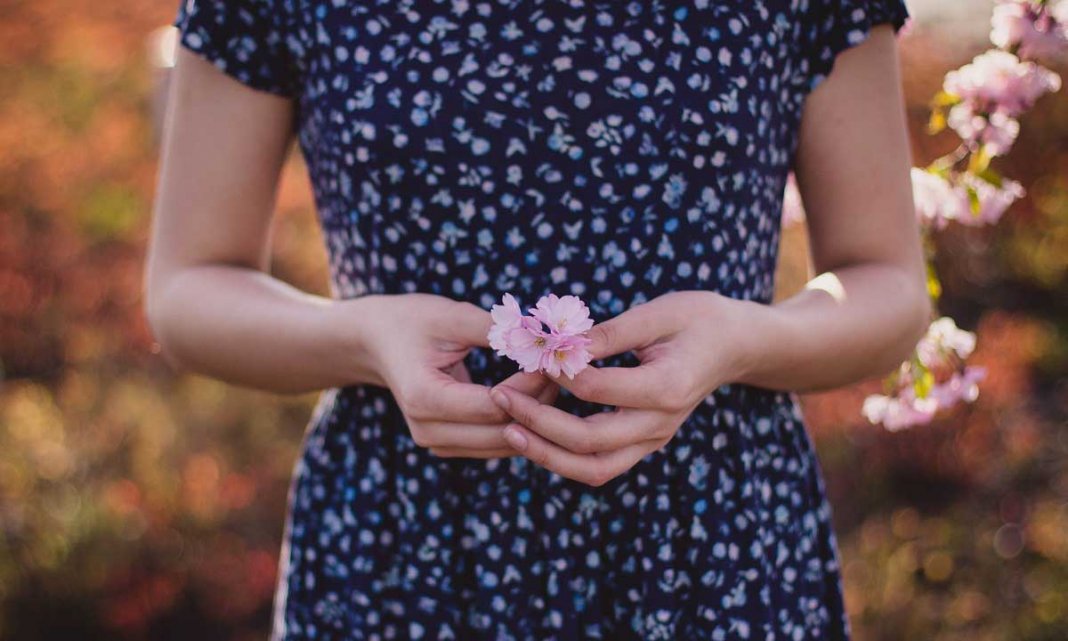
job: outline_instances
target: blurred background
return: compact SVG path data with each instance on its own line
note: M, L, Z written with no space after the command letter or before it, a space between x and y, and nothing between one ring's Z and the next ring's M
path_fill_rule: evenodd
M178 3L107 0L8 0L0 3L0 568L0 639L259 639L266 638L289 479L315 396L276 396L172 372L155 352L140 306L141 278L158 154L155 125L170 53L166 31ZM1020 143L995 165L1030 191L995 228L949 228L937 236L946 312L980 337L973 363L989 368L979 400L922 427L891 434L860 416L862 397L879 389L878 382L803 399L829 487L843 560L847 603L857 641L902 639L1064 641L1068 632L1068 91L1045 98L1024 118ZM926 135L927 103L945 74L987 47L990 3L983 0L910 0L916 22L901 44L916 165L956 147L953 134ZM285 170L275 225L274 274L307 289L327 294L326 265L303 165L295 153ZM789 295L805 281L807 265L804 230L787 229L780 269L780 296ZM1064 60L1053 68L1068 79Z

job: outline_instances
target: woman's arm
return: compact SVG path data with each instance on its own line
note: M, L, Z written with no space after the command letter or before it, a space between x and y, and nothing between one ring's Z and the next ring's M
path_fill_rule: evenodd
M487 458L514 455L501 433L508 416L490 400L488 387L472 383L463 360L474 346L488 347L489 312L473 304L425 293L368 295L339 301L305 293L267 274L270 223L278 176L292 134L290 100L249 88L183 48L178 55L167 125L145 282L145 314L167 360L175 366L237 384L279 392L299 392L366 383L390 388L416 443L444 456ZM519 372L508 383L542 401L551 402L559 388L543 377Z
M895 40L889 24L873 28L869 41L840 53L833 73L808 96L800 128L795 173L806 211L813 264L818 274L802 292L770 308L750 303L737 306L748 331L738 333L741 356L735 380L769 388L805 391L833 388L890 371L907 358L928 325L931 306L925 286L924 264L910 178L911 157Z
M184 48L180 48L172 84L145 277L145 312L164 356L175 368L186 369L234 383L279 392L303 392L344 384L374 381L374 374L365 366L360 325L366 314L338 309L366 305L371 299L340 302L306 293L268 275L270 225L279 173L292 137L290 99L247 88Z
M839 386L888 371L909 355L927 325L930 309L925 287L921 245L912 198L909 149L895 39L889 25L874 27L867 41L840 53L833 73L808 96L801 124L796 172L807 214L814 264L820 274L800 293L774 306L732 299L709 291L674 291L632 308L590 329L594 359L634 349L641 363L638 367L588 367L573 378L553 377L556 382L584 400L616 406L616 410L578 418L497 384L493 397L517 422L505 429L509 442L531 460L563 475L595 485L608 481L668 442L697 405L719 386L734 382L781 390L813 390Z

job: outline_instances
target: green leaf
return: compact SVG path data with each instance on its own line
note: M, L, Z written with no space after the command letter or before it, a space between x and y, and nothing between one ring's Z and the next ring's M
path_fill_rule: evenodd
M977 191L972 185L967 185L966 187L971 213L976 216L979 215L981 208L981 202Z
M976 176L990 184L1000 189L1003 187L1003 178L997 171L990 167L988 167L980 172L976 173Z

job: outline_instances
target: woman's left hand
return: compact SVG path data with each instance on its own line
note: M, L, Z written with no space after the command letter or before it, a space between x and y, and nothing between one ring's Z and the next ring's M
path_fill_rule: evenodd
M520 454L555 473L597 487L625 472L647 455L668 443L696 406L718 387L733 380L744 360L745 329L739 311L746 303L708 291L692 290L667 293L592 327L588 334L593 341L589 349L594 360L634 349L641 365L634 367L586 367L571 380L565 376L549 377L580 399L617 407L613 410L580 417L539 401L502 383L495 386L490 396L517 421L505 428L504 437Z

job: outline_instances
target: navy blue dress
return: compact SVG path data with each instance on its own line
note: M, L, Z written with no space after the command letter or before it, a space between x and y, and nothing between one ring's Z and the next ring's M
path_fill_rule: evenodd
M177 14L182 44L246 85L295 100L297 135L310 174L337 297L424 291L489 307L510 291L527 307L548 292L580 295L599 321L669 291L700 288L767 303L772 299L784 183L792 166L805 96L828 75L839 52L863 41L878 22L900 28L908 15L902 0L379 0L187 0ZM799 640L848 638L836 546L822 474L794 394L741 385L726 385L705 398L670 443L598 489L558 476L520 457L489 460L439 458L414 443L389 390L354 385L324 391L309 424L293 480L275 609L274 638L350 640ZM466 360L474 382L492 384L514 373L517 365L479 347ZM563 391L556 405L580 415L606 410ZM634 365L635 356L625 353L593 364Z

